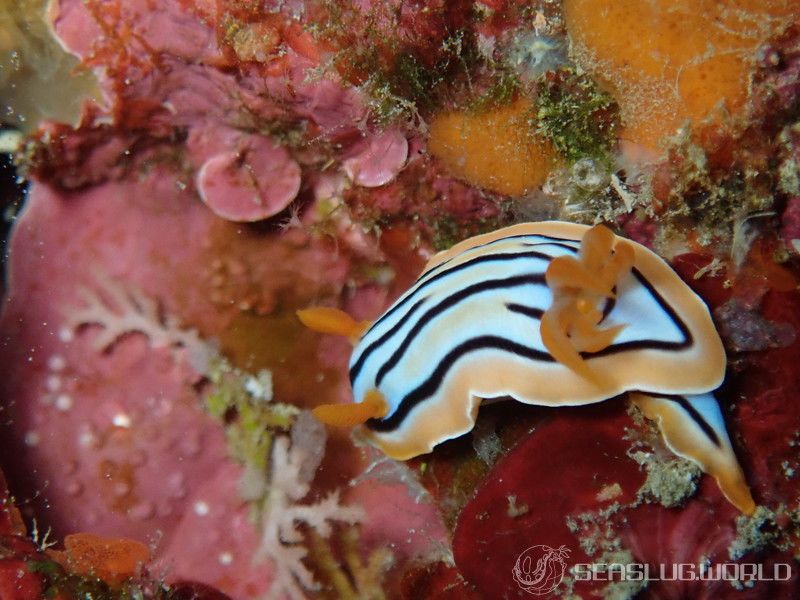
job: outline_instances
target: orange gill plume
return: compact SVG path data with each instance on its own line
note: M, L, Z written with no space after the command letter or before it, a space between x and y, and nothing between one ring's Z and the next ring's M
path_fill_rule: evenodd
M610 345L625 325L618 325L604 329L597 328L603 317L601 303L616 297L614 289L618 281L630 272L634 261L634 251L630 245L620 240L614 245L615 235L604 225L596 225L587 231L582 240L578 257L563 256L553 259L547 269L545 279L553 294L552 304L543 315L540 328L542 342L553 357L573 371L591 380L597 380L598 375L589 368L580 352L598 352Z

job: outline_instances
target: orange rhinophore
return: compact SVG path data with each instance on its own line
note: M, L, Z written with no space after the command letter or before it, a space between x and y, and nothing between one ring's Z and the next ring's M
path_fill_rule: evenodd
M331 426L352 427L362 424L373 418L380 418L386 415L389 409L387 402L380 392L376 390L369 390L366 395L364 401L356 404L330 404L318 406L312 410L313 415L322 422Z
M355 321L350 315L338 309L327 307L313 307L306 309L298 310L297 315L301 322L308 328L322 333L345 336L356 341L371 324L365 321L359 322Z

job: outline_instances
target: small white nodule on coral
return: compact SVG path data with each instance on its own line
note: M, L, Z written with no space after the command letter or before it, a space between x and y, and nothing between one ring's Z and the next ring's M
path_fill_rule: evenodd
M254 399L261 400L265 402L271 401L273 397L273 388L272 373L268 370L262 369L254 376L247 376L244 382L244 388Z
M261 532L261 543L255 559L268 559L273 563L274 577L269 597L288 597L292 600L301 600L307 598L305 592L320 589L312 573L302 561L307 555L304 535L299 527L301 523L312 529L322 538L329 538L332 532L331 522L336 521L352 524L360 523L365 515L361 507L340 505L339 491L335 491L316 503L299 504L310 491L310 483L321 460L325 444L325 430L309 413L304 412L299 415L292 428L290 436L282 435L275 437L272 448L269 489L263 505Z
M84 307L64 309L66 326L69 331L76 331L84 325L98 325L102 328L92 342L97 351L107 351L124 336L133 333L139 333L146 336L153 348L169 348L174 351L182 349L187 362L194 371L202 375L207 374L214 359L219 355L214 345L200 337L196 330L182 327L175 316L162 314L158 301L148 296L132 285L124 286L103 272L97 270L94 274L97 284L96 290L79 286L78 291L84 302Z

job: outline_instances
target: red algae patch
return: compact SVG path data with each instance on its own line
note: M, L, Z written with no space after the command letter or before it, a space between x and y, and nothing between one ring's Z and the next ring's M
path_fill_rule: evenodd
M553 418L541 425L498 463L461 514L453 538L455 562L463 576L488 597L526 597L511 575L518 557L531 546L542 544L556 549L563 546L570 550L569 563L591 562L568 525L567 517L588 511L608 509L612 503L608 498L609 485L617 491L612 501L623 503L631 502L644 479L635 462L626 455L630 442L623 440L624 429L632 425L622 403L577 409L561 409L553 412ZM577 586L575 592L588 591L582 586Z
M45 560L46 558L32 541L21 535L11 535L1 534L0 539L0 598L11 600L40 600L45 597L41 576L29 569L29 565L37 561Z
M682 500L681 510L648 501L643 470L637 463L636 438L643 430L621 402L576 409L559 409L497 463L461 512L453 537L454 562L465 579L487 598L525 598L534 595L549 598L580 597L629 598L639 597L724 598L796 598L797 579L732 582L714 575L717 566L744 558L743 563L759 563L765 574L772 573L777 563L790 564L788 552L766 546L770 533L757 531L757 521L738 516L735 508L727 503L709 476L702 479L694 496ZM691 565L697 570L703 563L711 569L709 577L676 581L669 576L674 565ZM652 573L653 581L610 576L602 568L614 564ZM590 580L585 576L587 565L595 565L600 576ZM657 459L661 450L654 448L644 453ZM660 568L666 573L658 580Z
M511 104L479 113L463 112L447 112L436 115L430 124L429 152L440 160L453 175L473 185L507 195L520 195L533 191L543 183L555 162L554 151L548 142L533 135L528 121L531 105L528 100L520 99Z
M800 13L797 3L790 0L737 0L729 2L655 0L648 2L633 0L594 2L583 0L564 0L564 13L573 51L580 65L611 86L620 105L624 124L623 138L654 149L664 137L672 135L687 119L696 122L709 118L719 122L723 114L720 107L734 114L742 108L747 98L748 80L751 59L756 49L766 38L780 30L783 24Z

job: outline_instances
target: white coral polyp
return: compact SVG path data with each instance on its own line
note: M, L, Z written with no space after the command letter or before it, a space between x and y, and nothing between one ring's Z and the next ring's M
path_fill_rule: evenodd
M315 435L304 435L294 430L310 427L306 419L298 418L292 430L292 445L289 436L283 435L274 439L271 457L271 478L269 490L264 505L261 545L255 558L270 559L275 569L270 597L287 596L293 600L301 600L307 598L305 592L320 589L311 572L303 562L308 552L303 543L305 538L299 527L302 523L311 528L321 537L327 538L332 534L331 522L336 521L352 524L360 523L365 515L361 507L341 505L338 491L333 492L318 502L311 504L298 504L309 492L311 479L321 459ZM305 446L302 440L315 441L312 447Z
M183 328L174 316L162 315L158 302L131 285L124 286L104 273L98 271L94 274L99 287L96 291L85 287L79 287L78 291L84 302L84 306L65 311L67 329L72 332L86 325L99 325L101 329L93 339L93 346L98 351L107 351L124 336L133 333L138 333L147 337L154 348L182 349L187 364L200 375L208 374L212 361L219 354L213 344L202 339L195 329Z

